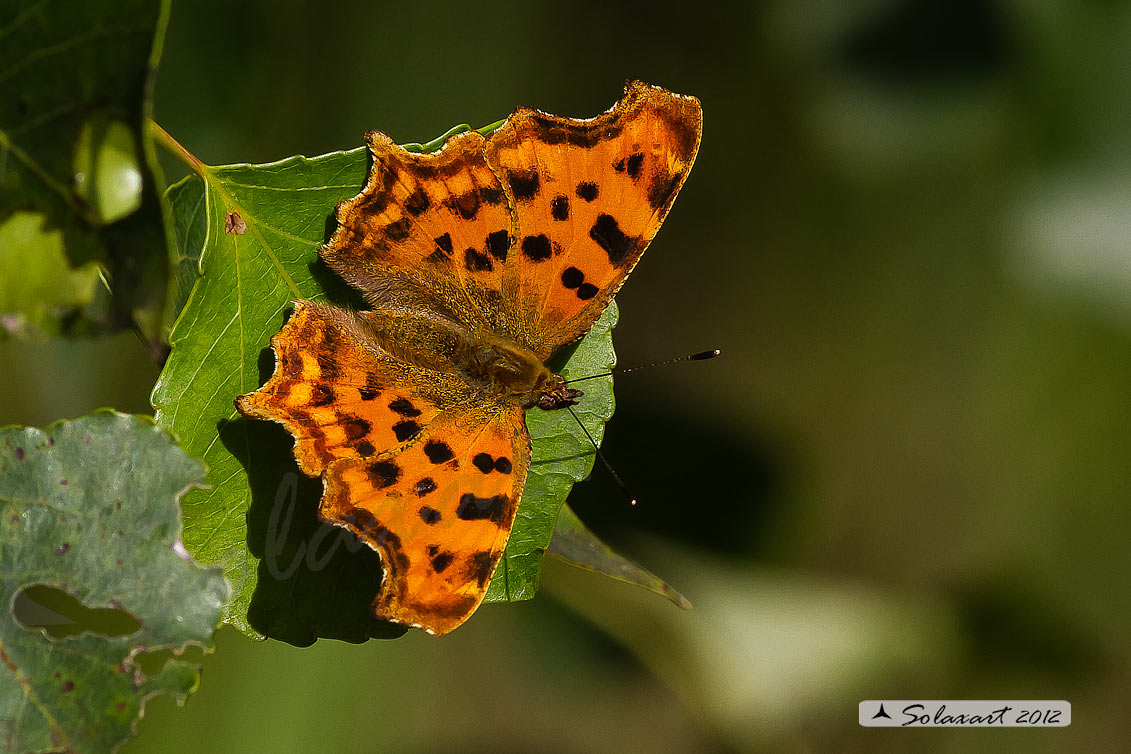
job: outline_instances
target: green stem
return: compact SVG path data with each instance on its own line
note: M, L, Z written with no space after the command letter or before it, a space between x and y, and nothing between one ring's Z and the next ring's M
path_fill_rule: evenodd
M147 119L147 125L150 136L167 151L183 163L196 174L203 177L209 168L190 152L158 124L151 119Z

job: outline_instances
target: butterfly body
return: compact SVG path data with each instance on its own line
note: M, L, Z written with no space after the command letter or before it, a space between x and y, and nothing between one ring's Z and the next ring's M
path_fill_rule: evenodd
M480 386L486 395L505 396L523 408L528 408L546 401L548 396L560 395L564 387L564 378L548 369L538 357L525 347L506 338L495 336L476 343L470 343L457 361L468 380Z
M362 332L361 339L372 343L380 352L405 363L448 374L462 380L484 400L499 399L526 409L536 405L546 408L558 408L571 405L570 400L581 395L580 391L566 389L564 378L553 372L528 348L504 335L471 331L438 312L391 307L357 312L355 327Z
M591 120L574 120L520 108L489 138L473 131L450 138L437 153L408 153L379 131L366 134L374 162L362 193L337 207L338 228L320 253L326 264L364 294L372 308L358 313L302 300L272 343L277 359L275 374L258 390L235 401L244 415L279 422L295 436L295 456L302 472L324 478L320 517L350 530L382 554L386 577L373 604L376 616L442 634L461 624L480 604L511 530L530 462L530 436L523 417L529 408L556 409L575 404L582 394L545 363L588 331L628 276L661 223L695 158L702 123L698 101L633 81L615 107Z

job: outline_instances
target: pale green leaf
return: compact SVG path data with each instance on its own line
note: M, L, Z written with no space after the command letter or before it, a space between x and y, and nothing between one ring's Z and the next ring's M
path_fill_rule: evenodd
M203 480L202 464L183 453L169 436L144 417L102 412L76 421L56 423L46 429L8 428L0 430L0 723L4 751L49 750L104 753L131 735L146 699L163 691L181 698L196 688L197 667L176 658L189 645L208 647L228 590L221 573L194 565L181 545L178 496ZM107 636L89 633L58 639L20 624L13 610L18 594L36 585L58 588L92 608L115 608L126 612L137 628L125 636ZM138 653L170 650L174 657L148 674L136 663Z

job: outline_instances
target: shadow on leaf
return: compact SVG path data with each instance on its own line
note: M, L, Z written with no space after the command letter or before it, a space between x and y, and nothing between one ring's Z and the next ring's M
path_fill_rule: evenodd
M325 293L327 303L355 311L370 308L360 292L348 284L319 259L307 265L309 270L320 290Z
M405 634L405 627L377 620L369 607L383 580L380 557L347 531L321 522L316 514L322 491L322 480L309 478L299 472L292 455L293 440L280 425L240 418L220 423L218 430L222 442L246 469L253 498L247 516L249 549L259 561L258 580L248 613L248 624L266 636L298 646L308 646L321 637L359 643L372 638L396 638Z

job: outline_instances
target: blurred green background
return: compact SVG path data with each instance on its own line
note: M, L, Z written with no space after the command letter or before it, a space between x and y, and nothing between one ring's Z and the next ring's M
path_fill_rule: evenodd
M198 692L183 709L158 698L123 752L807 752L1121 752L1131 734L1125 703L1131 675L1129 560L1131 461L1131 5L1084 0L917 0L613 3L376 4L356 1L175 1L156 89L156 120L206 163L255 162L360 146L364 130L379 127L400 142L429 140L456 123L488 124L522 103L563 115L592 116L613 104L626 77L638 78L702 99L706 127L698 163L656 242L621 294L616 343L624 365L718 346L723 359L623 377L604 450L642 502L629 509L602 471L575 489L570 501L595 531L666 578L696 606L686 614L653 595L551 562L539 598L528 604L485 606L468 625L440 641L420 634L359 646L324 641L302 650L221 631ZM44 424L105 405L144 413L157 369L129 335L104 340L1 345L0 423ZM1046 730L876 730L857 727L857 702L865 698L1067 699L1075 706L1072 727Z

